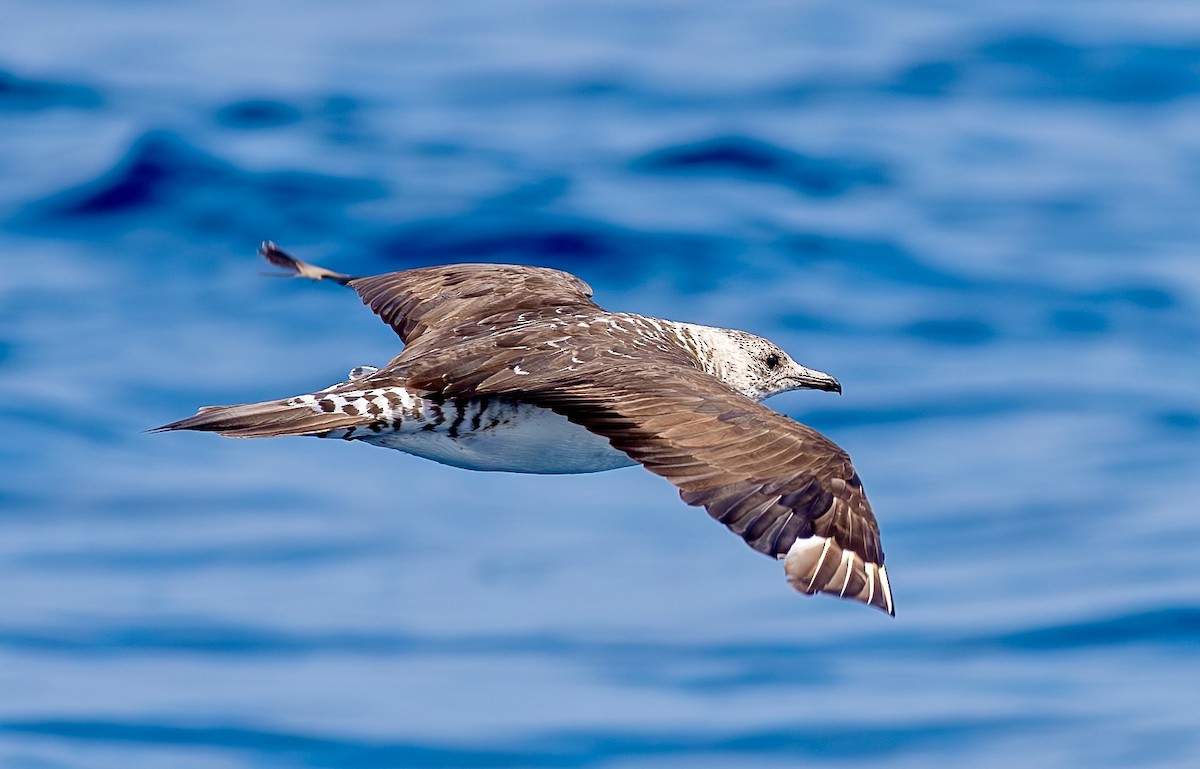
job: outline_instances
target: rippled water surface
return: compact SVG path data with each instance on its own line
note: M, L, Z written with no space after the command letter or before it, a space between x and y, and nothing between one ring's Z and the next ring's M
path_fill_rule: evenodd
M552 3L43 3L9 0L0 36L0 766L13 767L793 767L1194 767L1200 760L1200 22L1190 0L1132 3ZM313 440L242 441L142 431L208 405L304 393L398 352L398 340L341 288L265 278L253 250L264 237L331 268L362 274L454 261L507 261L561 267L586 278L605 307L758 331L844 383L846 395L791 393L771 405L824 431L851 451L881 521L899 616L791 592L780 571L640 468L575 478L474 474L359 445Z

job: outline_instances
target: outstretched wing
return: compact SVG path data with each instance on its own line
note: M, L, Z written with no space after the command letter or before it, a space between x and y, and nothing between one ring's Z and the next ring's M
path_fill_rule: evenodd
M411 368L410 385L457 395L503 394L552 409L594 433L608 438L613 446L678 487L685 503L702 507L758 551L784 560L789 583L803 593L825 592L861 601L895 614L878 525L847 453L823 435L738 393L703 372L667 359L628 361L596 353L593 345L583 344L571 348L580 363L573 371L551 363L558 350L490 347L486 362L463 360L458 367L438 365L442 377L424 377L419 360Z
M502 312L519 312L562 308L564 312L595 312L601 309L591 301L592 289L586 282L569 273L549 268L496 264L460 264L413 269L365 277L348 276L296 259L268 241L260 246L260 254L271 263L313 280L330 280L353 288L367 306L396 331L406 346L431 329L450 331L463 325L480 321Z
M848 455L825 436L721 385L699 371L672 368L668 372L607 370L591 379L535 398L595 433L607 437L615 447L678 487L685 503L702 507L756 550L783 559L790 584L803 593L825 592L861 601L895 614L877 523Z

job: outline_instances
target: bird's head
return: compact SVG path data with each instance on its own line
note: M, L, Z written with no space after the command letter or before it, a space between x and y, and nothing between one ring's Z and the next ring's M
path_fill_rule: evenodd
M815 389L841 393L841 385L833 376L800 364L778 346L766 339L743 331L699 326L692 329L693 334L708 348L704 362L709 371L734 389L757 401L784 392L799 389Z

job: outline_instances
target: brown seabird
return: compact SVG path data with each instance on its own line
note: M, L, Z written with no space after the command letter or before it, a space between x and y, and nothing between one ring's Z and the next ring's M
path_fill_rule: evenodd
M861 601L895 615L877 523L848 454L821 434L764 406L758 401L778 393L803 388L842 392L835 377L800 365L772 342L745 332L606 311L591 301L592 289L576 276L549 268L488 264L458 264L355 278L296 260L268 242L259 251L271 263L313 280L330 280L348 286L401 337L405 349L383 368L357 367L346 381L314 393L269 402L203 408L194 416L156 430L202 430L233 437L302 435L363 441L468 469L536 473L586 473L639 464L676 485L685 504L700 506L758 551L783 560L788 583L805 595L821 592Z

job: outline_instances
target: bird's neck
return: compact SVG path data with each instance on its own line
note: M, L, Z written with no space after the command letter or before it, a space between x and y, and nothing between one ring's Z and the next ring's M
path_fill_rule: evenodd
M676 335L684 345L694 356L700 368L710 375L723 381L738 390L738 372L734 364L742 351L726 329L683 322L670 322Z

